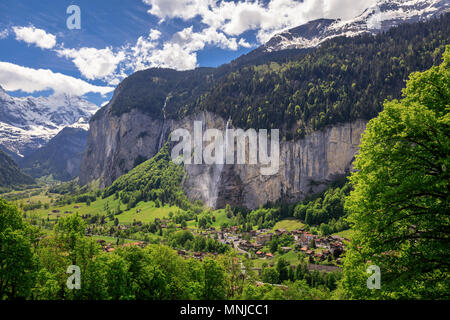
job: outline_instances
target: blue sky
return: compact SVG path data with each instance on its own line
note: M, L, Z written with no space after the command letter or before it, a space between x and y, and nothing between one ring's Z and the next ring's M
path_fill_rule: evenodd
M152 67L166 67L182 70L190 69L200 66L217 66L230 61L250 51L266 41L274 34L288 28L294 27L313 19L325 17L351 18L368 6L367 0L167 0L79 0L75 1L53 0L24 0L20 1L0 0L0 85L14 96L39 95L48 95L54 92L83 95L89 100L99 105L110 99L112 91L123 78L136 71ZM65 12L70 5L77 5L81 11L81 30L69 30L65 23L70 15Z

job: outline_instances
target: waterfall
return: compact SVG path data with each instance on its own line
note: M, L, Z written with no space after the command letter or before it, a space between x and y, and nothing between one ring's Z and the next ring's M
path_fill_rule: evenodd
M166 109L168 98L169 97L166 97L162 110L163 120L163 124L161 129L161 133L158 145L157 153L162 147L164 142L164 138L166 129L165 127L166 121Z
M223 163L221 164L216 164L213 169L212 184L211 193L208 202L209 206L216 208L217 204L220 183L223 170L226 159L226 155L228 142L228 131L231 120L231 116L226 123L225 133L225 137L222 148L223 150Z

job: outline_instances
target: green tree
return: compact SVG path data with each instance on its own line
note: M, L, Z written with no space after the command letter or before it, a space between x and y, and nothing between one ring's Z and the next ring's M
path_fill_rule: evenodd
M19 212L15 206L9 204L4 200L0 198L0 299L6 299L27 298L31 291L36 274L36 263L32 246L32 239L30 239L30 235L34 234L29 225L25 224Z
M450 290L450 243L449 239L450 231L449 201L450 181L450 46L448 46L441 65L424 72L411 74L401 101L386 102L383 111L369 123L363 138L359 154L355 162L356 171L351 178L354 189L349 196L346 206L351 213L349 219L355 230L355 234L345 260L345 269L344 288L351 298L403 298L448 299ZM378 265L381 270L381 290L368 290L366 286L366 269L368 265Z
M210 258L206 258L203 262L204 272L204 290L203 299L210 300L221 300L225 299L226 295L226 275L224 270L220 264L216 261Z
M274 284L279 283L279 275L278 270L272 267L267 267L262 269L261 280L266 283Z

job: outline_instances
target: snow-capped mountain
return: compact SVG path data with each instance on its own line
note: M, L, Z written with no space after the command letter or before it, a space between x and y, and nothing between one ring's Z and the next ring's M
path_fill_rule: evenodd
M329 19L320 19L312 21L298 27L285 31L276 35L259 49L265 52L270 52L291 49L298 49L315 47L327 40L335 37L342 36L352 37L364 33L370 33L375 34L389 29L402 23L411 23L432 18L450 10L450 0L378 0L376 5L369 7L361 14L353 19L345 21Z
M18 160L28 154L44 145L65 127L70 126L81 128L88 130L88 119L98 110L97 106L79 97L66 95L54 95L47 97L26 97L24 98L12 97L6 93L4 89L0 85L0 145Z

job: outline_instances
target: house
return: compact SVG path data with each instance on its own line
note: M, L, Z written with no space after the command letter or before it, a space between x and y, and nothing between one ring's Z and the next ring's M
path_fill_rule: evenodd
M266 257L269 258L273 258L273 254L271 253L266 253Z
M292 248L290 247L281 247L281 250L285 253L286 253L292 250Z
M259 245L264 245L268 242L272 240L273 235L272 233L268 233L266 234L261 234L257 236L256 237L256 243Z
M277 236L281 236L285 234L289 234L289 232L284 229L278 229L276 230L275 231L275 232Z
M330 249L330 245L329 241L325 238L320 238L316 240L315 239L315 243L317 247L326 248Z
M242 250L246 250L253 249L254 248L253 244L246 240L239 242L239 248L244 249Z
M309 245L309 243L316 237L310 233L304 232L303 234L298 237L298 239L299 243L303 245L303 246L308 245Z
M256 254L257 256L261 257L265 256L265 253L261 251L257 251Z

